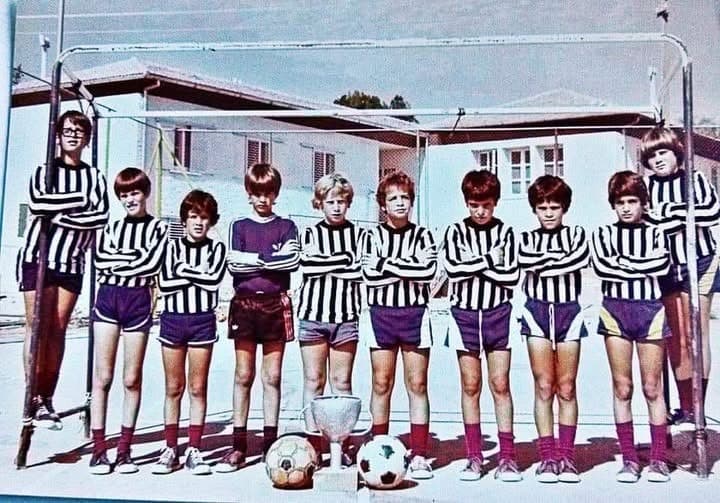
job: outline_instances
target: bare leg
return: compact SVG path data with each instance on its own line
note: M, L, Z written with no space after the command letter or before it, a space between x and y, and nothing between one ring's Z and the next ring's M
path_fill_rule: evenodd
M328 346L327 342L307 343L300 342L300 348L303 365L304 386L303 387L303 405L307 405L317 396L322 394L325 387L327 376L327 368ZM312 431L317 430L312 414L305 414L305 423L307 428Z
M282 341L267 342L263 344L263 352L261 372L261 379L263 387L263 402L264 426L277 426L278 424L281 395L282 365L286 342Z
M207 404L207 390L209 367L211 360L213 348L213 343L201 346L188 347L188 387L190 402L190 424L195 425L204 424L206 416Z
M459 366L461 383L461 405L463 420L464 424L480 424L480 407L479 402L482 386L482 376L481 361L478 353L474 352L457 351L458 362Z
M556 373L557 377L556 392L558 399L558 406L559 410L558 419L560 424L567 425L576 425L578 418L578 406L576 390L576 383L580 354L581 345L580 341L569 341L557 344L556 357Z
M53 330L49 333L46 357L46 373L47 379L45 389L38 389L42 396L53 397L59 378L60 371L65 349L65 339L67 327L73 310L79 295L59 287L57 289L57 308L56 315L53 320Z
M235 339L235 354L236 358L235 377L233 389L233 427L246 427L248 418L250 403L250 392L255 376L255 364L257 344L253 341Z
M427 387L428 370L430 351L429 349L403 348L401 352L403 362L405 386L408 394L410 418L411 423L420 424L427 424L429 421L429 403Z
M123 411L123 418L122 425L127 426L134 427L136 423L141 401L143 370L143 366L146 350L148 338L148 334L144 332L125 332L123 335L124 361L123 374L124 392Z
M390 413L390 401L394 383L398 348L391 349L372 349L370 354L371 358L372 374L372 388L370 406L373 424L385 424L389 423Z
M488 377L489 385L494 401L494 405L498 430L502 432L513 432L513 403L510 389L509 374L511 359L511 352L506 350L498 350L496 351L487 352Z
M107 404L107 398L113 379L120 331L117 325L101 322L94 322L94 368L92 386L92 399L90 405L91 429L104 429L106 424Z
M639 359L643 392L647 403L650 422L652 425L664 424L666 420L666 406L663 393L662 370L664 355L664 341L650 341L636 344Z
M535 390L534 397L534 417L539 437L553 436L554 432L553 406L556 387L555 353L550 340L539 337L527 337L527 343Z
M165 424L175 424L179 423L180 413L181 399L184 392L186 383L185 372L185 364L187 349L185 346L175 347L164 345L162 347L162 355L165 378L165 387L164 420Z
M632 366L632 342L621 337L613 336L605 336L605 344L607 353L613 382L614 397L613 402L615 423L626 423L632 421L631 401L633 393Z
M329 355L329 365L330 383L332 391L337 394L352 394L352 374L357 345L357 341L349 341L337 347L331 347Z

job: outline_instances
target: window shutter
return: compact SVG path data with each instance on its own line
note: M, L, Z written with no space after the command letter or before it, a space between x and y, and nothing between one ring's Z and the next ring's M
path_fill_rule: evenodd
M247 167L248 169L252 166L260 161L260 145L258 141L252 140L247 140Z
M187 125L180 128L176 128L174 134L174 165L180 164L180 166L190 169L191 159L191 138L190 125Z
M168 227L168 231L167 235L168 239L176 239L181 238L185 236L185 229L180 219L176 217L164 217L163 220L167 223Z
M324 174L324 162L325 158L323 153L315 151L313 157L313 184L317 182Z
M335 173L335 155L329 153L325 155L325 174Z

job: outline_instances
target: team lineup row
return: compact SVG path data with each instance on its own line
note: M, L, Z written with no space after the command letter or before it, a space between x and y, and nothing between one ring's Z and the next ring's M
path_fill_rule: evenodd
M262 348L260 375L263 387L264 451L277 439L282 362L286 343L295 338L293 317L297 315L304 376L304 402L322 394L328 382L333 393L352 394L352 369L357 347L361 283L366 284L371 328L372 387L370 405L373 435L387 434L398 351L402 356L410 417L411 478L432 478L427 449L429 431L428 366L431 345L427 305L440 254L449 282L451 313L449 343L457 351L467 462L459 479L476 481L484 475L480 422L481 359L484 354L494 403L500 451L494 477L507 482L523 478L515 458L512 396L509 388L511 299L522 270L526 301L520 317L535 381L535 411L539 463L535 477L542 482L580 482L573 450L578 412L575 391L581 340L587 333L580 309L581 271L592 263L603 293L598 330L604 337L613 379L615 423L623 461L616 480L635 483L642 473L634 442L632 412L632 352L636 345L642 371L641 378L650 416L651 448L648 480L669 481L665 439L667 421L692 421L692 364L687 351L688 302L686 205L682 144L672 131L656 127L643 138L640 161L653 173L645 179L630 171L615 172L608 184L608 200L618 219L587 236L584 228L563 225L573 194L563 179L545 174L529 186L528 199L540 227L517 235L494 214L501 193L498 177L487 171L470 171L460 185L469 216L447 228L439 247L428 230L410 222L415 190L413 181L400 170L382 178L375 195L386 222L364 232L345 219L353 198L352 184L339 173L324 176L316 183L312 207L322 212L322 220L299 235L295 223L272 212L281 187L281 174L270 164L256 164L246 172L245 183L252 215L232 222L227 246L207 236L220 217L214 196L200 190L191 191L179 206L186 237L167 241L165 224L146 212L151 182L139 168L125 168L115 178L114 191L126 211L125 218L108 223L108 197L103 174L80 160L91 133L91 123L79 112L67 112L57 121L60 152L53 191L45 183L45 167L38 167L30 182L30 212L50 221L42 323L42 362L36 367L35 424L61 428L52 401L63 355L65 328L82 285L85 252L95 242L99 288L93 312L95 355L91 408L93 450L89 471L96 474L137 472L130 450L140 404L143 359L152 318L152 289L156 284L164 300L159 333L165 377L165 447L152 472L169 474L179 466L177 447L181 397L187 388L190 399L189 443L183 464L196 475L213 471L201 454L210 361L217 332L218 289L226 270L232 275L235 294L228 315L228 335L235 343L236 368L233 395L233 444L213 470L226 473L243 467L247 453L247 425L251 387L255 379L257 346ZM709 309L719 262L710 228L718 223L720 208L715 191L700 172L694 178L702 341L707 348ZM108 461L105 434L107 401L120 339L125 347L123 419L115 463ZM26 298L27 326L31 327L41 218L33 218L18 257L18 282ZM681 405L668 419L660 375L667 346ZM302 279L296 310L289 303L290 273L301 267ZM710 370L709 347L704 353L704 389ZM558 400L558 434L556 439L553 415L554 400ZM29 355L29 328L25 354L26 372Z

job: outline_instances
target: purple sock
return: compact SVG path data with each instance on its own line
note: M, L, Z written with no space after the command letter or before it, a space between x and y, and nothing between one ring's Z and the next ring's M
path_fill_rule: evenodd
M667 449L667 427L665 423L657 425L650 424L651 443L650 456L651 461L666 461Z
M553 456L555 447L555 441L554 436L550 435L548 436L544 436L538 437L537 442L537 448L539 456L541 461L548 461L553 460Z
M482 449L482 440L481 427L480 423L464 423L466 451L468 459L473 458L483 458Z
M620 447L620 450L624 461L632 461L639 464L639 460L634 441L634 432L633 421L623 423L616 423L616 430Z
M558 459L562 458L574 461L574 448L577 426L575 425L569 425L559 424L558 451Z
M511 432L498 432L498 437L499 441L500 449L499 455L500 459L505 459L515 461L516 458L514 440L514 434Z

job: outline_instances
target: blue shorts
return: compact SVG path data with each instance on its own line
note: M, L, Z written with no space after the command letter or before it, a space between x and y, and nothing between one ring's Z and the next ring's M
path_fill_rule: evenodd
M720 291L720 282L717 278L719 257L715 254L697 258L698 289L700 295L708 295L715 291ZM663 296L680 292L689 293L690 289L688 274L687 264L672 264L669 273L659 279L659 285Z
M160 317L160 332L158 336L158 340L165 345L177 347L180 346L200 346L212 344L218 341L215 312L184 314L163 312Z
M671 337L671 332L666 319L664 307L660 300L632 300L609 298L603 298L598 327L598 333L607 336L618 336L634 342L656 341Z
M550 303L534 299L528 299L525 303L520 321L522 335L528 337L537 337L549 339L554 343L560 343L570 341L577 341L588 335L582 315L582 310L578 302Z
M44 287L59 287L78 295L82 292L83 274L79 273L69 273L59 272L52 269L46 269L44 280ZM22 262L19 273L18 284L20 292L31 291L35 291L37 275L39 268L37 262Z
M448 328L448 344L452 350L480 353L484 351L490 352L498 350L509 350L509 336L512 307L510 303L506 302L494 308L485 310L468 310L455 307L451 307L451 316Z
M99 289L96 298L95 305L90 315L91 321L109 323L119 326L124 332L148 332L152 325L152 296L150 287L127 287L102 284Z
M371 305L369 310L374 340L370 341L370 348L389 349L404 346L408 346L420 349L430 348L432 344L432 336L428 310L426 306L390 307Z
M358 341L359 336L358 327L358 321L351 321L340 323L319 322L306 320L299 320L299 335L298 339L300 343L310 343L326 342L332 347L337 347L348 342Z

